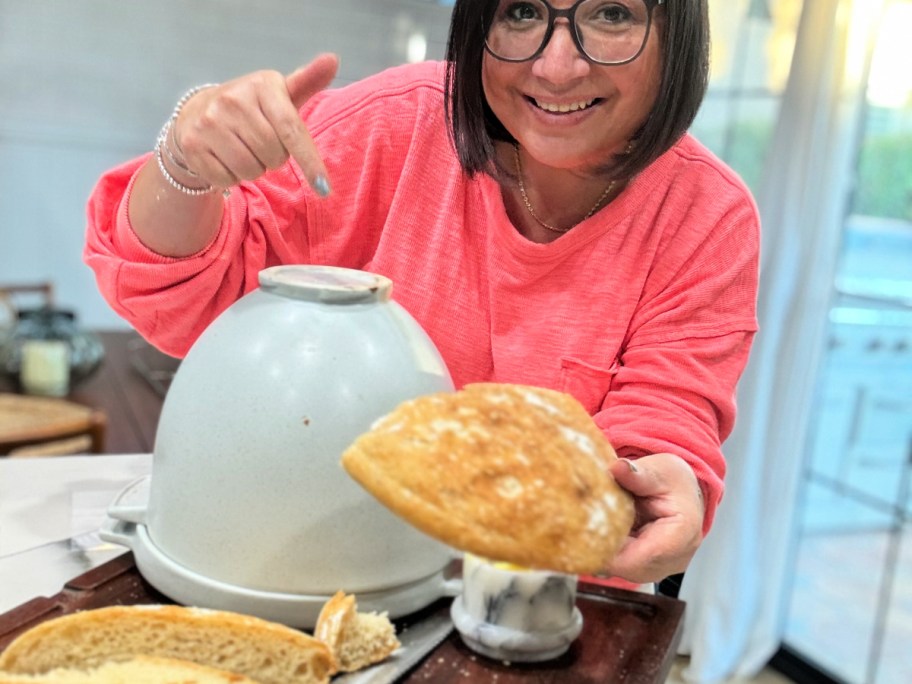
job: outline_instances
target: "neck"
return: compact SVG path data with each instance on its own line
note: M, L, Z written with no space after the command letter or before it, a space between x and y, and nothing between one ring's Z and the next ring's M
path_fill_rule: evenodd
M596 213L616 195L616 184L601 177L587 175L574 171L558 169L539 164L525 155L517 145L513 145L510 153L517 182L513 195L514 205L511 217L519 230L530 239L540 242L549 242ZM515 202L515 194L519 194L519 203ZM540 236L548 239L535 239Z

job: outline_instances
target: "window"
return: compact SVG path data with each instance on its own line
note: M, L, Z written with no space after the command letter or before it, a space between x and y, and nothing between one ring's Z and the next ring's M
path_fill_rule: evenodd
M889 684L912 681L912 478L912 76L908 70L909 38L912 33L912 1L888 0L872 50L856 158L855 186L843 226L842 250L829 313L827 354L818 379L794 572L786 629L786 644L836 678L849 683Z
M912 682L912 425L912 71L908 69L912 31L912 0L843 1L840 8L849 13L850 26L863 25L872 12L882 13L874 40L850 38L845 64L864 73L867 85L854 158L854 186L847 203L840 192L832 193L842 219L841 255L831 291L825 358L818 371L799 516L791 585L788 589L785 646L820 670L850 684ZM730 165L758 192L770 141L777 124L804 3L800 0L709 0L714 40L710 89L692 132Z

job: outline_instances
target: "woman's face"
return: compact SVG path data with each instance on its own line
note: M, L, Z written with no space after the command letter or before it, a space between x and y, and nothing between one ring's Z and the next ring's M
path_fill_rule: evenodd
M661 7L653 11L653 21L648 40L641 54L632 62L618 66L606 66L591 63L578 51L565 18L557 20L550 42L536 59L517 63L504 62L485 52L482 70L482 82L487 102L498 119L533 159L554 168L584 170L603 164L614 154L624 150L632 136L645 120L657 98L661 76L661 57L660 44L662 28ZM577 105L581 103L591 103L583 109L565 112L551 111L564 105ZM576 0L556 0L550 4L557 8L569 8Z

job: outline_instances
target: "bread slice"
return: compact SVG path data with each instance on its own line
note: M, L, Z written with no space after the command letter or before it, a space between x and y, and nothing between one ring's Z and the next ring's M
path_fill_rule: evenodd
M9 674L0 672L0 684L258 684L256 681L242 675L224 671L181 660L146 656L137 656L129 660L120 662L108 662L96 668L83 669L59 668L43 674Z
M607 467L617 456L603 433L578 401L566 393L523 385L495 383L468 384L461 392L426 395L403 403L372 426L343 453L342 464L348 473L376 498L415 527L451 546L493 560L510 562L520 566L576 574L600 572L614 556L635 521L632 497L615 482Z
M275 623L236 613L175 606L115 606L78 612L43 622L18 636L0 656L0 671L23 674L41 674L57 668L92 668L142 655L181 659L246 676L263 684L318 684L327 682L335 667L334 659L326 645L303 632Z
M315 638L325 643L331 650L341 671L346 672L353 672L384 660L400 647L395 630L386 613L358 613L355 597L339 591L324 605L318 617L314 633Z

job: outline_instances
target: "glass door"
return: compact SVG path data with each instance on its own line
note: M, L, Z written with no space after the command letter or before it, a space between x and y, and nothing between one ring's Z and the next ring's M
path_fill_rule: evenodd
M842 251L829 314L827 352L816 390L814 423L811 429L785 634L785 646L836 680L854 684L895 684L912 681L912 73L911 69L912 0L892 0L886 4L876 42L872 46L862 128L858 142L855 189L844 221Z

